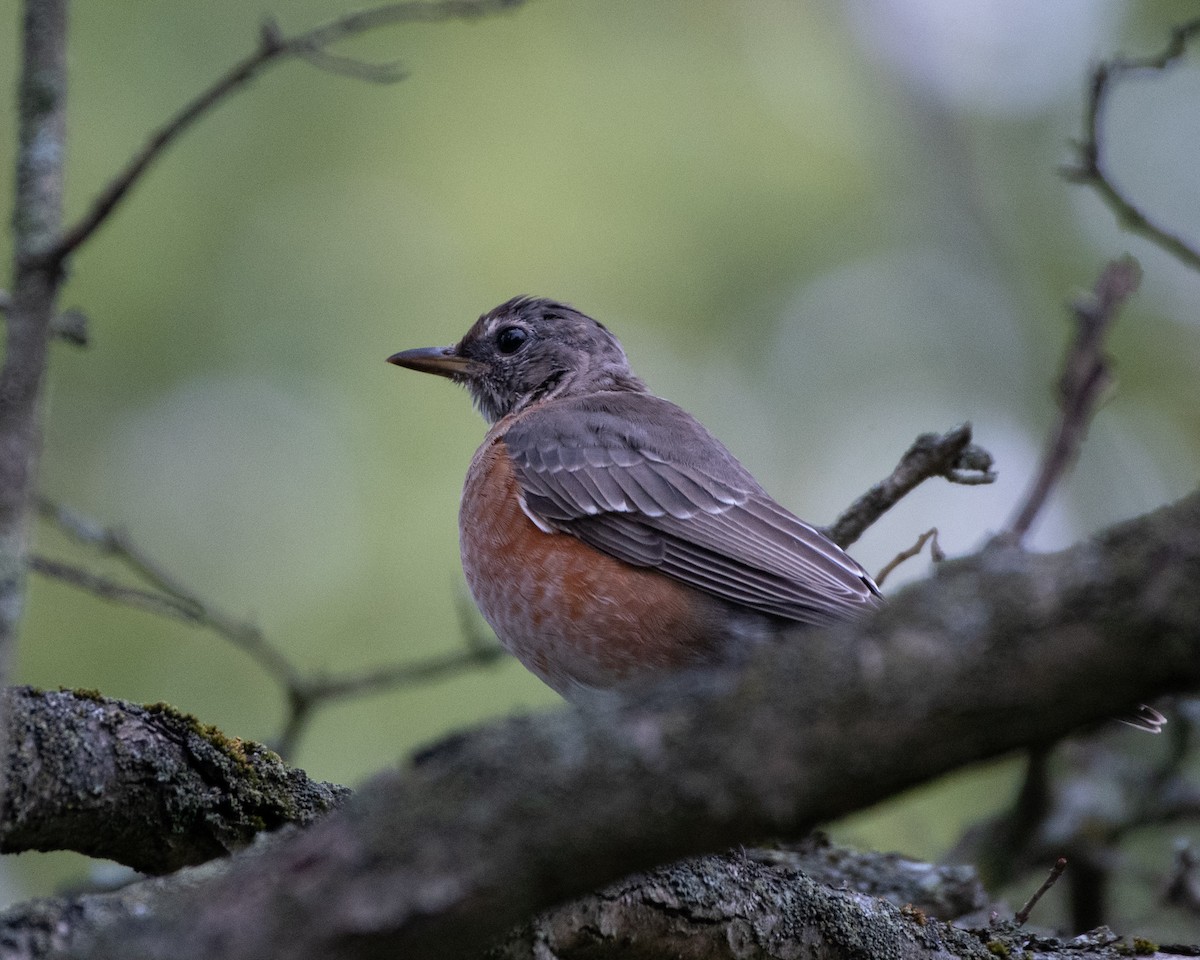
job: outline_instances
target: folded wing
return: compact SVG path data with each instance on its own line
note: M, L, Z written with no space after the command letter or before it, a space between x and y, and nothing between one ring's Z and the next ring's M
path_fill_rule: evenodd
M854 616L875 602L879 594L868 574L833 542L772 500L737 460L691 416L667 401L644 394L611 393L548 403L530 418L519 418L504 436L523 495L523 509L542 527L563 531L627 563L652 568L708 593L768 614L805 623L821 624Z

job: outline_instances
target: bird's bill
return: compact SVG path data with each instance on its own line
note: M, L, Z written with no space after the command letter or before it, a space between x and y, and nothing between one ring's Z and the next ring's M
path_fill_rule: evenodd
M468 377L479 368L477 362L459 354L454 346L413 349L399 352L387 358L387 362L406 368L451 378Z

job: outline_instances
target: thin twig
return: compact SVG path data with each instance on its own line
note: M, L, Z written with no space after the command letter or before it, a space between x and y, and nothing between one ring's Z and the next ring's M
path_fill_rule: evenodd
M289 57L301 57L326 70L373 82L393 82L403 78L403 73L390 65L373 65L328 53L324 49L334 42L391 24L420 22L426 23L458 19L473 19L518 7L524 0L406 0L347 15L295 37L286 38L272 21L263 25L257 50L235 65L151 135L147 142L100 194L80 220L65 231L56 242L37 256L43 266L59 265L103 224L146 171L176 139L219 103L249 83L268 66Z
M1173 866L1162 896L1163 902L1183 909L1196 916L1200 916L1200 856L1188 841L1179 841L1176 849Z
M87 315L77 308L71 308L51 318L49 333L54 337L77 346L87 346L89 341L88 327L89 323ZM11 295L5 290L0 290L0 314L9 315L12 305Z
M200 597L146 554L125 531L100 525L63 506L39 496L37 506L40 516L52 521L74 538L120 560L163 596L194 612L188 619L196 625L210 629L249 655L272 677L288 686L299 680L298 673L284 654L271 645L256 626L226 613ZM108 599L120 599L114 595L98 594ZM76 582L77 586L86 588L82 582Z
M314 698L322 701L342 699L367 693L379 692L401 686L433 681L460 671L465 667L487 664L506 656L504 649L495 642L483 647L471 647L411 664L395 664L339 676L317 677L307 681L307 692Z
M407 78L407 75L398 63L382 64L372 64L355 58L336 55L324 50L314 49L300 51L297 55L311 66L332 74L373 83L395 83Z
M508 656L503 648L494 642L484 646L470 645L461 650L409 664L397 664L333 676L316 676L288 689L288 711L281 733L269 745L282 756L290 755L310 722L313 712L320 706L332 701L383 692L397 688L433 682L471 669L489 665Z
M832 524L823 531L843 549L855 542L867 528L919 484L932 477L940 476L952 483L969 485L991 483L997 475L992 471L993 459L987 451L971 443L971 426L965 423L942 435L932 433L920 435L902 457L891 474L860 497Z
M1182 238L1156 224L1117 187L1107 172L1103 149L1103 128L1106 107L1116 81L1129 75L1163 71L1182 58L1191 39L1200 33L1200 17L1175 27L1165 48L1157 54L1143 58L1115 57L1098 65L1093 72L1084 119L1084 135L1082 141L1075 144L1076 156L1074 164L1063 168L1061 173L1071 181L1092 187L1127 229L1149 240L1193 269L1200 270L1200 251Z
M1033 909L1042 897L1059 879L1063 874L1067 866L1067 859L1060 857L1055 863L1046 879L1025 904L1015 915L1014 919L1018 926L1022 926L1028 919Z
M1106 265L1090 296L1078 299L1072 306L1076 333L1068 349L1059 383L1059 416L1034 479L1001 540L1019 546L1054 488L1076 457L1099 398L1111 381L1109 359L1104 352L1104 340L1120 308L1137 288L1142 273L1137 261L1127 256Z
M501 646L480 637L477 630L467 630L465 649L409 664L394 664L341 674L304 674L253 625L221 611L179 581L145 553L125 531L104 526L42 496L37 503L39 513L76 540L120 560L153 588L149 590L128 586L73 565L38 557L31 559L31 568L44 576L53 577L99 597L180 620L212 631L243 651L283 688L288 709L279 734L270 745L284 757L294 750L314 711L327 702L429 682L472 668L489 665L506 656Z
M30 558L30 569L44 576L59 580L104 599L140 608L159 615L167 616L193 624L200 623L200 613L196 608L176 598L158 592L127 586L74 565L33 554Z
M77 308L70 308L56 315L51 319L50 332L52 336L61 341L80 347L88 347L90 339L88 316L81 310Z
M930 547L930 555L932 562L937 563L942 561L945 556L938 543L938 531L936 527L920 535L914 545L900 552L875 575L874 579L877 586L881 586L893 570L908 559L918 556L928 541L932 541Z

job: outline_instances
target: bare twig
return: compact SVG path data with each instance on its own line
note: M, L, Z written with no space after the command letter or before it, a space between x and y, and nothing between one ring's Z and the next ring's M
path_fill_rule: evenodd
M89 323L88 316L82 311L77 308L70 308L56 315L51 319L50 333L57 339L75 346L86 347L89 343Z
M293 752L314 711L327 702L429 682L469 669L491 664L506 656L498 644L481 639L474 630L466 632L467 642L464 649L411 664L392 664L338 675L304 674L276 647L269 642L258 627L223 612L172 576L142 550L125 531L103 526L62 505L43 497L38 499L38 513L74 538L120 560L151 586L151 590L131 587L70 564L38 557L31 559L31 568L42 575L52 577L107 600L122 603L211 630L250 656L284 690L287 712L280 733L270 745L284 757Z
M1066 858L1059 857L1045 880L1020 910L1016 913L1014 918L1018 926L1022 926L1028 919L1033 909L1045 893L1049 891L1063 874L1067 866Z
M930 559L935 563L941 562L945 556L938 544L937 538L938 534L937 528L932 528L920 535L914 545L900 552L879 571L874 578L877 586L881 586L892 571L902 563L920 554L926 542L932 541L930 547Z
M890 475L861 496L832 524L823 531L843 549L855 542L868 527L919 484L932 477L939 476L953 483L969 485L991 483L995 478L992 457L987 451L971 443L971 424L965 423L942 435L932 433L920 435L906 452Z
M1164 71L1184 56L1188 44L1200 31L1200 17L1175 27L1165 48L1157 54L1143 58L1115 57L1098 65L1092 75L1084 121L1084 135L1082 141L1075 144L1076 155L1075 164L1063 168L1062 173L1069 180L1092 187L1127 229L1146 238L1191 268L1200 270L1200 250L1177 235L1157 225L1116 186L1107 172L1103 152L1103 126L1108 100L1116 81L1129 75Z
M103 599L136 607L157 614L171 617L195 624L200 621L201 613L197 608L174 597L157 592L128 586L73 565L33 554L30 558L30 570L45 576L62 581Z
M292 56L310 61L322 69L373 82L392 82L403 78L403 73L392 66L369 64L328 53L325 48L334 42L391 24L477 18L519 6L524 0L406 0L351 14L288 39L273 22L266 22L260 32L258 49L229 70L158 129L94 201L87 213L38 256L42 264L56 267L103 224L145 172L175 140L214 107L257 77L267 66Z
M1200 916L1200 859L1195 848L1186 841L1182 841L1177 845L1172 871L1163 894L1163 902L1182 908L1195 916Z
M1137 288L1142 273L1137 261L1128 256L1107 265L1100 275L1090 296L1078 299L1072 306L1076 333L1068 349L1058 387L1060 414L1035 478L1001 539L1017 546L1021 543L1061 477L1074 461L1099 398L1110 382L1109 358L1104 354L1104 340L1120 308Z
M271 645L256 626L231 616L198 596L149 557L123 530L107 527L83 517L71 509L40 496L37 508L42 517L50 520L74 538L120 560L155 589L162 598L158 612L165 612L174 608L179 616L195 624L212 630L249 655L271 676L287 687L298 681L300 676L284 654ZM97 590L83 580L66 578L68 582L108 599L129 602L128 598ZM43 569L39 572L56 575L53 571Z
M476 668L489 665L506 657L504 649L494 642L483 646L468 645L463 649L410 664L394 664L341 675L318 675L303 680L287 689L288 713L280 733L270 744L282 757L291 755L317 708L329 702L431 682Z
M50 334L56 338L77 346L87 346L89 341L88 334L88 318L79 308L72 308L54 316L50 323ZM12 296L5 290L0 290L0 314L7 316L12 308Z

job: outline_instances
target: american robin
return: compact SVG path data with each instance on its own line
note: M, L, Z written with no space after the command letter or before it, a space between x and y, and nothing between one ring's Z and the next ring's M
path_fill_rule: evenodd
M407 350L387 358L396 365L445 377L465 386L490 427L467 472L459 516L461 560L473 598L503 644L529 669L569 699L587 688L609 688L652 672L727 661L799 624L818 625L852 617L878 602L879 591L866 571L830 540L774 501L739 461L690 414L651 392L633 372L618 340L600 323L563 303L520 296L483 315L455 346Z

